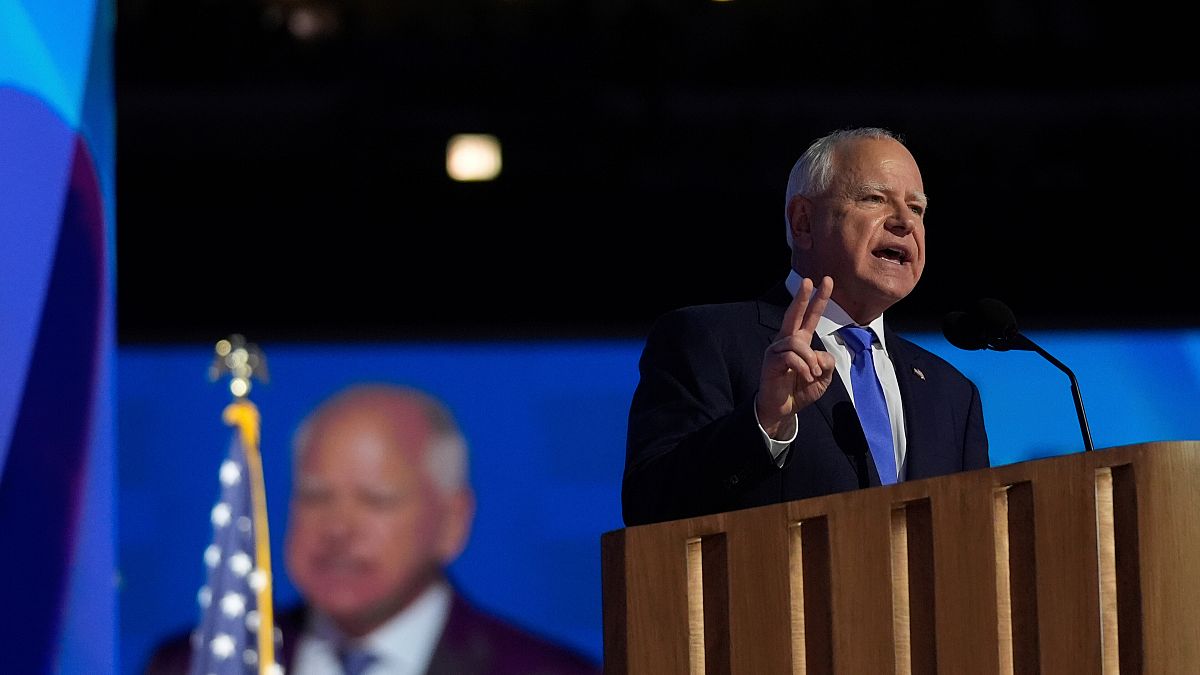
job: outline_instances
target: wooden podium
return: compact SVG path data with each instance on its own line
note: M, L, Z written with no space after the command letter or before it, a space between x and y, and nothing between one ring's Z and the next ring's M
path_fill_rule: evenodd
M838 673L842 674L919 673L970 675L997 673L1200 673L1200 441L1166 441L1110 448L774 505L610 531L601 536L605 673L611 675Z

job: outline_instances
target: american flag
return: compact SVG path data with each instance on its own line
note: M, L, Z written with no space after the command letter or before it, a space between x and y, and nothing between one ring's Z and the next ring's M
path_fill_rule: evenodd
M210 513L214 538L203 554L208 579L197 595L201 610L201 621L192 636L191 675L282 675L283 669L274 661L278 650L279 636L273 625L269 545L266 517L266 506L258 444L258 412L252 403L243 399L230 404L223 413L226 423L235 427L227 456L220 468L221 497Z

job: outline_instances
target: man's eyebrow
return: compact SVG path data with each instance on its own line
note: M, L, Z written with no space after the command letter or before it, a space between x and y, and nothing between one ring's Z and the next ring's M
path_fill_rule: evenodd
M889 184L879 182L869 181L853 187L851 193L855 196L861 196L875 191L887 193L895 192ZM922 191L913 191L905 198L918 200L923 206L928 204L928 200L927 195Z
M852 188L851 193L855 196L862 196L872 192L887 192L890 190L889 186L883 183L869 181L857 185Z

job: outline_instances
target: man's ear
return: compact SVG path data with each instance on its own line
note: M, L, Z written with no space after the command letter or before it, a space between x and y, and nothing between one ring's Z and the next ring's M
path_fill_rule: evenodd
M808 198L801 195L795 195L789 203L787 211L789 225L795 247L802 249L812 248L812 222L815 204Z
M449 565L462 553L468 542L472 528L475 506L475 499L471 490L464 488L446 497L446 511L442 529L438 543L438 553L444 565Z

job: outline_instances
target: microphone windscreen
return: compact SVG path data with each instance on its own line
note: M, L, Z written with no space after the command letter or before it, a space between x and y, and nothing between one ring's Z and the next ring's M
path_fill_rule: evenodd
M999 300L988 298L982 298L977 301L972 313L979 325L984 337L985 341L1005 340L1019 333L1016 319L1011 309Z
M987 347L988 342L987 335L979 321L972 315L962 311L956 311L946 314L943 320L943 334L952 345L965 350L978 350Z

